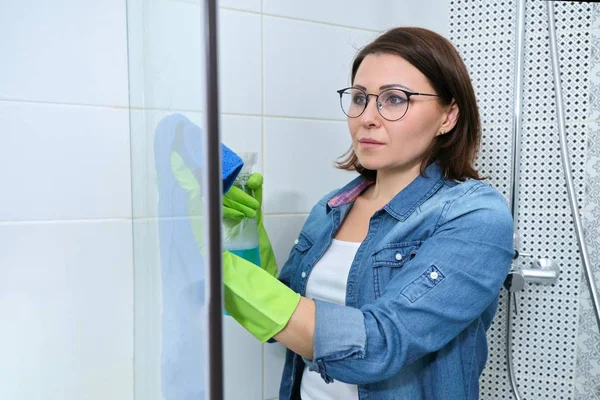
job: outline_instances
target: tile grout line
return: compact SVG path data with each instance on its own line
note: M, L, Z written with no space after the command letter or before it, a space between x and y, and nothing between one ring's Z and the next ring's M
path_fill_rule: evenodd
M112 223L117 222L131 222L135 221L135 218L128 217L118 218L83 218L61 219L33 219L27 220L23 219L19 220L0 220L0 226L34 225L44 224L48 225L57 224L64 224L97 223L103 223L108 222Z
M60 102L52 102L36 100L13 99L5 98L0 98L0 104L5 103L21 103L41 105L49 105L74 107L105 108L119 110L159 112L178 112L203 113L203 111L198 109L177 109L155 108L148 108L104 105L98 104L84 104ZM221 112L221 116L253 117L257 117L279 119L302 120L321 122L346 122L345 119L318 117L310 117L286 115L258 114L227 112ZM595 119L587 119L571 121L566 123L567 126L571 125L582 124L600 123L600 117ZM546 127L556 122L550 122L532 124L526 123L523 124L524 127ZM498 127L504 127L512 124L508 123L481 124L483 128ZM264 92L264 80L262 91ZM263 103L264 101L264 93L263 94ZM262 106L264 111L264 103Z
M380 33L380 30L365 28L349 25L338 24L327 22L297 17L293 17L289 16L276 14L266 13L263 11L259 12L255 11L238 9L224 6L220 6L219 8L224 10L233 11L250 14L257 15L265 16L275 18L285 19L315 24L323 25L333 27L350 29L355 30L372 33Z
M74 107L103 108L118 110L129 111L154 112L171 112L204 113L204 110L194 109L177 109L155 108L149 108L118 106L113 106L97 104L81 104L75 103L53 102L34 100L0 98L0 104L5 103L21 103L39 105ZM306 120L313 121L346 122L346 119L310 117L283 115L257 114L229 112L221 112L220 115L225 116L252 117L258 117L284 119Z

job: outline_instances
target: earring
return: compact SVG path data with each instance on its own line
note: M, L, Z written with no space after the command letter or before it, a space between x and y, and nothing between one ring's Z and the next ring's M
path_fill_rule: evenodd
M438 136L440 135L444 135L446 133L445 130L444 131L443 129L439 131Z

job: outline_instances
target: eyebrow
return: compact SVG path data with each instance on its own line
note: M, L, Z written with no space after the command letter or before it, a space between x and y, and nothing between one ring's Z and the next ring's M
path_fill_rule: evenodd
M380 86L379 89L382 90L393 88L399 88L404 89L408 91L414 92L415 91L403 85L399 84L385 84L387 85ZM367 90L367 88L361 85L354 85L354 87L361 89L365 91Z

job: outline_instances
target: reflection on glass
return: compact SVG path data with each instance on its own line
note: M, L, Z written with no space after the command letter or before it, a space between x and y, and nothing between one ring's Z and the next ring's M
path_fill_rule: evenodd
M182 115L174 114L164 118L158 125L154 139L154 153L158 190L158 205L162 301L161 370L162 394L165 399L204 399L204 387L203 344L206 338L203 334L204 279L203 228L203 208L201 183L202 153L202 130Z
M206 212L202 196L206 189L202 176L204 166L203 139L206 123L203 112L206 95L204 80L204 8L195 3L160 0L127 0L128 54L130 98L130 132L131 138L134 263L134 377L135 381L134 396L135 400L202 400L207 398L207 317L205 307L205 224L203 216Z

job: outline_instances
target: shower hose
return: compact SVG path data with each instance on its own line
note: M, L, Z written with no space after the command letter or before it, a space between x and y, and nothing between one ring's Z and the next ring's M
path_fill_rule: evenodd
M567 146L564 111L560 77L559 60L557 49L553 1L547 1L547 13L552 66L554 79L555 97L561 157L568 195L585 276L587 281L598 328L600 333L600 302L583 232L573 180L571 173L569 156ZM513 123L513 155L512 160L513 164L511 208L516 232L517 232L518 204L518 197L517 182L519 173L520 155L522 86L524 35L525 29L525 0L518 0L517 4L516 59L517 72L515 78L515 109ZM512 322L513 318L512 305L512 293L508 293L507 304L506 349L508 375L515 399L522 400L519 393L513 368L512 353Z

